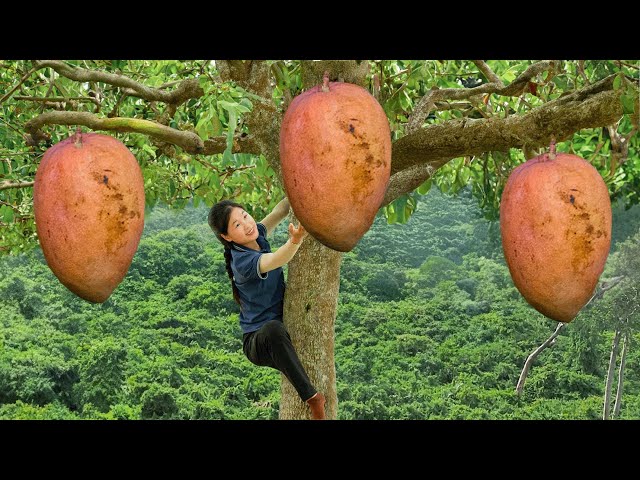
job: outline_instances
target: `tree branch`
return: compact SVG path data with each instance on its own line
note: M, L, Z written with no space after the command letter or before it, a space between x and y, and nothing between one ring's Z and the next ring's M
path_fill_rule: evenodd
M380 208L389 204L399 197L416 189L431 176L438 166L445 163L450 159L444 158L439 162L434 162L427 164L419 164L391 175L387 189L382 203Z
M179 105L191 98L197 98L205 94L203 90L200 86L197 79L188 79L181 82L177 89L169 92L154 88L148 87L125 76L102 71L92 70L70 66L63 62L54 60L47 60L43 61L34 61L34 67L38 69L49 67L54 69L57 73L69 79L81 82L102 82L126 89L126 93L130 95L139 97L149 101L160 101L169 104Z
M247 135L242 134L234 136L232 153L239 153L260 154L261 152L253 134ZM204 154L209 155L225 152L226 144L227 141L226 136L219 136L208 139L204 141Z
M4 182L0 182L0 190L2 190L12 188L22 188L31 187L34 185L34 181L13 182L7 181L2 181Z
M23 76L16 85L9 90L1 99L0 97L0 104L10 97L20 86L36 69L37 68L33 67L25 74Z
M494 83L500 87L505 87L502 81L491 69L484 61L480 60L473 60L473 62L479 69L490 83Z
M563 328L569 324L565 323L559 322L554 333L528 356L521 373L516 388L516 392L519 397L522 393L527 376L533 362L539 355L542 351L552 344ZM595 292L583 308L590 304L595 299L601 298L605 292L616 286L626 276L618 276L607 280L603 279L597 286Z
M542 344L531 353L528 357L525 363L517 384L516 388L516 392L519 397L522 393L527 375L530 369L532 364L541 352L549 346L567 324L559 322L553 334Z
M216 62L223 81L232 81L258 97L253 99L253 110L244 116L244 120L249 128L253 152L264 154L267 160L279 179L281 179L281 170L279 152L279 138L282 115L278 112L272 98L271 75L271 69L266 61L230 61L222 60Z
M483 61L476 60L474 62L490 82L473 88L456 88L434 89L420 100L415 107L408 121L406 129L409 134L420 129L426 118L434 107L436 102L446 99L452 99L456 100L465 99L478 94L489 94L494 93L503 96L519 96L528 83L530 79L542 72L551 68L555 68L555 61L540 61L530 66L511 83L505 87L503 83L490 69Z
M179 146L189 153L204 153L204 143L197 134L187 131L180 131L148 120L118 117L102 119L90 113L84 112L77 112L58 111L44 113L31 120L25 125L25 129L34 137L38 135L40 127L46 124L73 125L82 125L95 130L100 130L141 133L162 141L174 144Z
M504 118L472 119L467 118L430 126L401 138L393 144L392 174L422 163L430 164L436 169L450 159L463 156L476 155L489 151L504 151L510 148L539 147L548 144L551 135L555 135L557 141L565 140L581 129L605 126L617 122L624 113L619 98L621 92L613 90L613 75L583 89L540 106L523 115L515 115Z
M189 131L182 131L147 120L119 117L102 119L88 112L68 112L47 112L29 121L24 127L31 136L40 140L44 139L44 135L39 129L46 124L73 125L82 125L94 130L98 130L141 133L149 136L157 140L179 146L187 153L211 155L225 152L226 146L226 136L219 136L208 139L203 142L197 134ZM246 153L259 154L260 150L253 135L240 134L234 137L232 153Z
M100 105L99 101L93 97L43 97L21 96L15 96L14 99L17 100L29 101L38 102L55 102L59 103L66 102L89 102L93 103L98 106Z

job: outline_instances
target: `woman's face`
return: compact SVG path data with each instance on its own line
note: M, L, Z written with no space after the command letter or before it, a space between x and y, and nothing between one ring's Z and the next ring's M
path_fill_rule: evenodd
M227 234L222 234L221 237L228 241L232 241L240 245L245 245L253 243L258 237L259 233L255 220L243 209L238 207L234 207L230 215L227 230Z

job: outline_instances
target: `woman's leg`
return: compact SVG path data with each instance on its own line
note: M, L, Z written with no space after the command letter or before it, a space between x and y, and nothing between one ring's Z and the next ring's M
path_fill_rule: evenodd
M244 353L251 362L260 366L269 366L282 372L292 384L303 401L307 401L316 394L316 390L311 383L298 357L292 344L291 339L282 322L277 320L273 320L268 322L255 332L245 337L243 347Z

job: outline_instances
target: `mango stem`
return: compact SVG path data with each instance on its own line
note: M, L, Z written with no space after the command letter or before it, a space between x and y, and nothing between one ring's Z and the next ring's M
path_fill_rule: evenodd
M325 71L323 76L323 80L322 91L325 92L329 92L329 71Z

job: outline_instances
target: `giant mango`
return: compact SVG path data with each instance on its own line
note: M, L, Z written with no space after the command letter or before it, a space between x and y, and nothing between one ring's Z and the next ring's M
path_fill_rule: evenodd
M137 249L144 225L145 194L142 172L134 156L121 142L111 136L93 133L85 134L78 133L46 150L36 173L34 185L34 210L37 233L47 264L63 285L80 297L91 302L100 303L105 301L125 276Z
M500 222L503 250L514 284L530 305L549 318L562 322L570 322L590 299L605 265L610 248L612 217L611 206L607 187L596 169L585 160L575 155L547 153L531 159L515 168L509 177L502 195L500 210Z
M389 180L391 164L391 136L387 117L377 100L363 88L353 84L325 81L324 85L317 86L295 97L284 115L280 133L280 156L285 189L292 208L299 221L312 236L329 248L343 252L350 251L371 226L383 200Z

